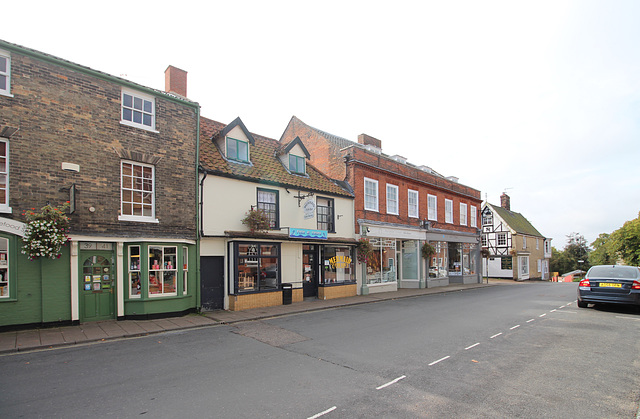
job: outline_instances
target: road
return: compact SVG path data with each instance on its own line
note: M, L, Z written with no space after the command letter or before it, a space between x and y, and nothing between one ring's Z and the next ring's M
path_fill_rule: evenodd
M637 418L640 395L640 315L626 308L613 307L578 309L575 304L575 284L539 283L532 282L374 303L276 318L76 347L0 356L0 417L190 418L195 417L226 418L352 418L477 417Z

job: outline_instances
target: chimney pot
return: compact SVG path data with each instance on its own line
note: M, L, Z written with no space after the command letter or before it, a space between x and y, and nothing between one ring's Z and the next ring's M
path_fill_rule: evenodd
M170 65L165 71L165 92L173 93L186 98L187 96L187 72L185 71Z

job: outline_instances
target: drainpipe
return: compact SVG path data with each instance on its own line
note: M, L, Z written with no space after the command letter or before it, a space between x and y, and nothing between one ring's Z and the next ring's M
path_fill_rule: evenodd
M199 155L200 133L200 108L199 104L196 108L196 120L197 124L196 135L196 186L196 241L196 259L195 257L196 265L196 308L197 312L201 312L201 289L200 256L200 243L201 235L198 231L198 227L201 223L201 215L198 211L199 201L201 201L201 195L198 188L199 178Z

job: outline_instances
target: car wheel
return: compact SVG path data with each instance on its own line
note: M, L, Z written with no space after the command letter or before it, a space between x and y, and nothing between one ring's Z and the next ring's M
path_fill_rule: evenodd
M577 306L580 308L586 308L588 307L588 303L587 303L583 301L578 300L577 302Z

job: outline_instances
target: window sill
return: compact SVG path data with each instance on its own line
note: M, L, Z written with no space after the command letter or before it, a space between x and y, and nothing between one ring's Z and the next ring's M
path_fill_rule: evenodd
M11 97L11 98L15 96L10 93L5 91L0 91L0 96Z
M126 216L119 216L118 219L120 221L140 222L145 223L159 223L159 220L155 218L151 217L146 217Z
M151 127L145 126L147 125L133 123L128 121L121 120L119 124L124 125L126 126L140 129L154 133L158 133L160 132Z
M0 213L12 213L12 208L8 206L2 205L0 205Z

